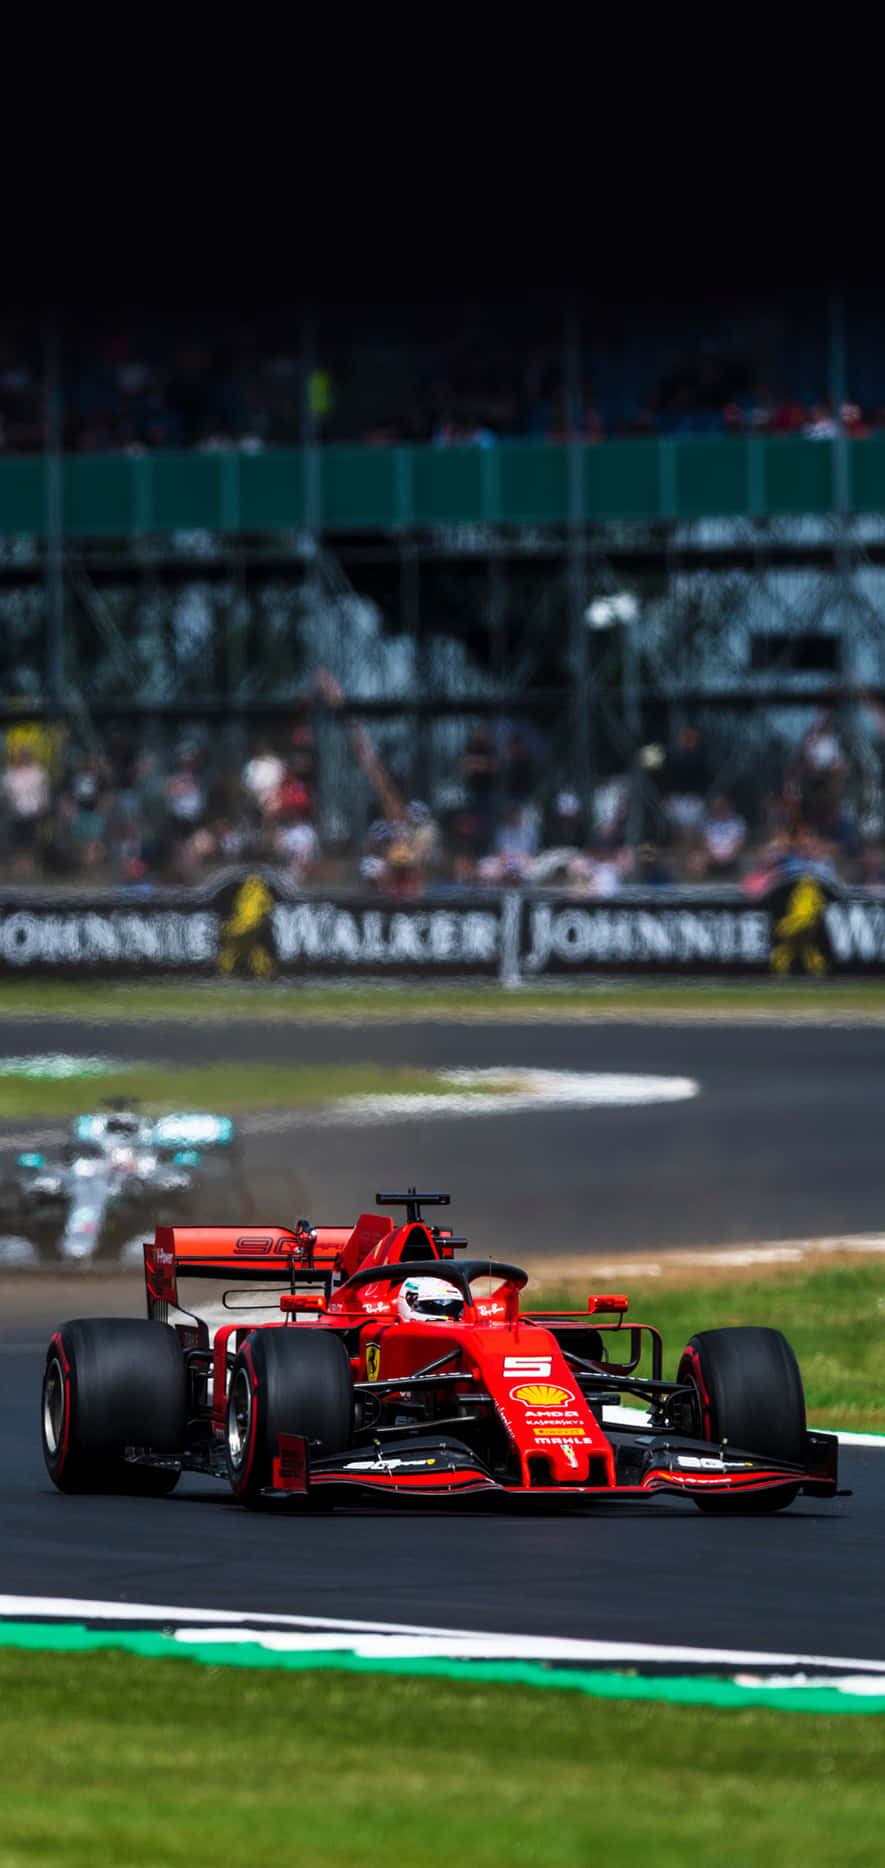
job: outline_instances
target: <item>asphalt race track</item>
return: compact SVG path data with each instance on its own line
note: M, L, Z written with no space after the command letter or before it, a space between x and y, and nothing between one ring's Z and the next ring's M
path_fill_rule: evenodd
M532 1515L471 1510L350 1510L310 1519L284 1511L252 1516L234 1503L225 1484L186 1476L171 1499L139 1501L61 1496L44 1472L39 1443L39 1397L44 1347L30 1330L28 1340L0 1343L0 1465L4 1485L0 1591L318 1616L346 1616L484 1631L783 1650L885 1660L885 1620L881 1612L881 1554L885 1532L885 1449L842 1449L843 1481L855 1494L829 1503L801 1499L783 1515L733 1520L707 1519L682 1500L577 1513Z
M444 1067L497 1065L687 1075L698 1079L702 1093L692 1101L651 1106L418 1120L350 1130L328 1124L320 1113L299 1112L284 1131L277 1120L247 1141L247 1167L265 1218L286 1225L298 1217L306 1196L312 1219L340 1224L370 1205L381 1185L422 1184L452 1192L452 1222L469 1235L474 1249L512 1258L524 1253L632 1252L645 1249L885 1231L881 1084L885 1075L885 1028L686 1026L624 1024L296 1026L291 1023L109 1026L39 1023L0 1023L0 1054L61 1050L151 1060L217 1061L225 1057L313 1062L355 1061Z
M783 1650L885 1660L881 1556L885 1534L885 1449L843 1448L842 1481L854 1494L830 1503L806 1499L772 1518L707 1519L681 1500L603 1510L526 1516L482 1509L349 1511L316 1518L241 1512L223 1484L187 1477L168 1501L62 1498L44 1475L39 1443L39 1387L46 1333L55 1319L48 1285L45 1324L0 1322L0 1469L3 1485L0 1591L281 1613L345 1616L481 1630ZM252 1027L39 1027L0 1027L0 1052L97 1050L135 1058L246 1056L633 1071L692 1075L702 1084L695 1101L651 1107L449 1119L351 1131L300 1115L290 1129L250 1140L250 1169L273 1200L272 1219L287 1220L288 1158L310 1182L313 1217L341 1221L369 1204L384 1181L426 1181L452 1189L452 1221L471 1233L475 1245L518 1260L520 1251L600 1250L883 1230L881 1086L885 1041L882 1029L592 1026Z

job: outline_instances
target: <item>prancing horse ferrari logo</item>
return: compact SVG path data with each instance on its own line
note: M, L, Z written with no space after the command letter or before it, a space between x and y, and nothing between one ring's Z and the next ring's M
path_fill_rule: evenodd
M366 1366L368 1381L377 1381L380 1367L380 1346L376 1343L369 1343L366 1348Z

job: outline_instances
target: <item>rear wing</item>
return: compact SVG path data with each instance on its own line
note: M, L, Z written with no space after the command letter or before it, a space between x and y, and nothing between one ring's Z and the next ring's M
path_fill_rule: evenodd
M229 1273L236 1277L238 1267L253 1281L264 1277L278 1280L285 1267L302 1283L312 1278L330 1285L333 1273L351 1274L392 1228L392 1220L375 1214L361 1214L354 1226L310 1226L301 1221L294 1229L269 1227L202 1227L158 1226L153 1242L144 1244L147 1297L175 1305L178 1269L194 1273Z
M243 1270L252 1281L266 1277L279 1281L281 1272L290 1271L300 1277L316 1273L319 1282L330 1280L353 1230L349 1227L322 1227L296 1230L272 1228L246 1230L240 1227L183 1227L158 1226L153 1242L145 1243L144 1252L146 1285L149 1299L174 1304L177 1300L177 1276L179 1271L232 1274Z
M295 1228L158 1226L154 1240L144 1246L146 1287L149 1302L177 1304L177 1273L243 1275L251 1281L278 1280L289 1271L293 1289L314 1282L325 1286L328 1296L334 1276L346 1280L365 1265L404 1258L452 1258L455 1247L465 1242L446 1232L429 1231L422 1222L409 1222L398 1228L387 1214L363 1213L353 1226L312 1226L300 1221Z

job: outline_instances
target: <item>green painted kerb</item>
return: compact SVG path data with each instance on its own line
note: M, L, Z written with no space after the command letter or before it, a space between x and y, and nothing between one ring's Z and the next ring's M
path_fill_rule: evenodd
M259 1642L179 1641L158 1631L92 1630L79 1623L28 1623L10 1621L0 1623L0 1646L69 1652L106 1649L127 1651L146 1658L188 1659L205 1665L296 1671L335 1671L380 1675L388 1674L456 1679L471 1683L509 1684L580 1692L596 1698L651 1701L730 1708L764 1707L821 1714L885 1714L885 1677L881 1693L847 1694L834 1687L787 1688L742 1686L733 1681L703 1676L655 1678L612 1672L559 1668L534 1662L462 1660L449 1657L404 1659L363 1658L344 1648L335 1652L288 1652L264 1648Z

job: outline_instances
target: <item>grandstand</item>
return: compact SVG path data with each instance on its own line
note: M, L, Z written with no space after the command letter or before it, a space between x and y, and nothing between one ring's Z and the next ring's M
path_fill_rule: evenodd
M881 775L885 526L885 354L877 338L879 306L864 297L615 314L584 304L468 307L456 321L374 308L348 331L340 314L247 331L126 330L109 337L57 330L43 353L13 329L0 342L0 706L6 726L5 865L11 875L127 881L189 878L239 854L284 862L299 880L397 890L489 885L507 876L589 892L759 879L792 863L874 886L885 872ZM263 761L279 782L265 797L244 776Z

